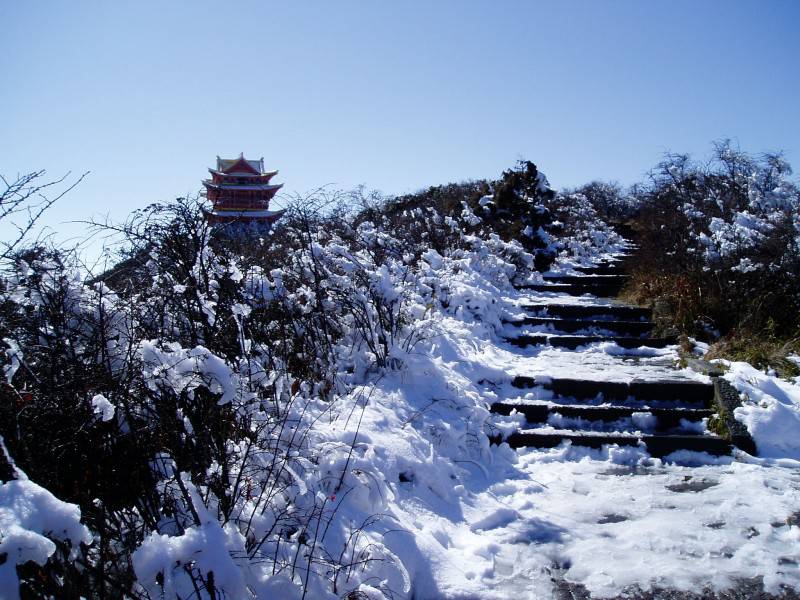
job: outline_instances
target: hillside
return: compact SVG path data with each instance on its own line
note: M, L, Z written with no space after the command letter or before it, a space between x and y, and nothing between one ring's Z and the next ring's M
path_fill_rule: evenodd
M719 172L663 167L672 180L630 193L596 184L557 193L532 162L521 163L495 180L440 186L395 199L309 197L295 203L272 230L209 227L193 200L152 206L118 228L126 238L118 269L86 279L75 256L56 249L26 248L15 256L2 278L3 367L0 514L0 593L3 597L262 598L615 598L799 597L800 384L796 343L800 200L787 164L748 162L726 182ZM750 334L782 348L749 365L722 347ZM728 406L715 391L724 379L735 391Z

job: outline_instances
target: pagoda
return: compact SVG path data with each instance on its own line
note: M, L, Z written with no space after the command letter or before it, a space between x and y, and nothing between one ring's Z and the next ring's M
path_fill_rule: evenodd
M212 178L202 181L205 188L204 196L212 203L212 209L204 214L211 224L235 222L271 224L281 216L284 211L269 211L269 203L283 184L269 184L271 179L278 171L265 171L263 157L259 160L247 160L242 153L237 159L222 159L217 155L216 169L208 168Z

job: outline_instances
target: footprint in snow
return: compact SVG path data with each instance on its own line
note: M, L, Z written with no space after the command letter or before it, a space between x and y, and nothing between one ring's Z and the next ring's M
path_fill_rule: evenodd
M443 548L450 548L452 541L449 535L445 531L437 530L432 532L433 537L436 539Z
M505 526L518 519L520 516L518 512L509 508L499 508L483 518L473 523L470 527L472 531L486 530L490 530Z
M629 520L629 517L618 514L610 513L602 516L597 522L599 524L610 524L622 522Z
M679 483L665 486L668 490L679 493L692 492L700 492L715 486L720 485L718 481L703 479L688 479Z
M562 543L567 530L553 523L540 519L534 517L526 519L515 535L509 542L513 544L526 544L524 545L537 544Z

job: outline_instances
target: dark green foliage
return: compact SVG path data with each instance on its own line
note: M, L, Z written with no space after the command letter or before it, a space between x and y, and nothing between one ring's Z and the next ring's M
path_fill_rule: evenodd
M504 172L501 180L496 183L495 202L491 207L487 220L501 235L504 239L518 239L525 249L534 254L536 270L546 270L555 258L554 252L548 248L548 238L546 233L550 227L552 216L547 204L555 199L555 192L551 189L544 175L539 172L535 164L529 161L519 161L516 168Z

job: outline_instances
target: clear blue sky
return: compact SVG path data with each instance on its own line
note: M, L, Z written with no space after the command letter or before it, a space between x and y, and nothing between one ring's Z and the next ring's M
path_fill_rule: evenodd
M528 1L149 2L7 1L0 4L0 173L7 176L44 167L52 175L91 170L91 175L48 216L48 223L65 234L81 230L59 222L107 213L119 220L138 207L197 191L216 155L264 157L288 191L302 192L329 182L346 189L362 184L390 193L402 193L433 184L495 176L522 156L536 162L557 188L600 178L630 183L640 179L666 149L706 154L712 140L729 135L750 151L783 150L800 171L800 35L800 1Z

